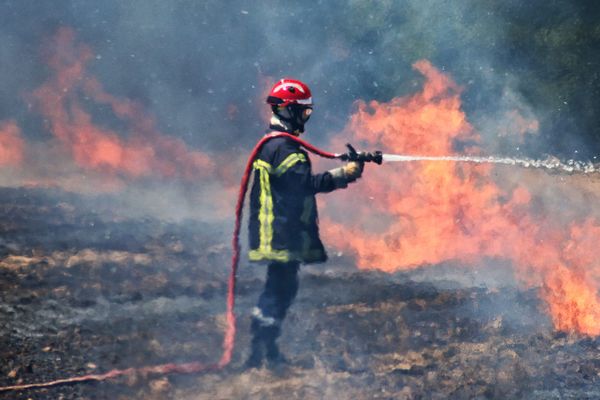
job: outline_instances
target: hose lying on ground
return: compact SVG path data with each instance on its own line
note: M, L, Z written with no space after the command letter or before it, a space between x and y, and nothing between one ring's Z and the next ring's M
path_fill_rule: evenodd
M51 387L66 384L93 381L102 381L123 376L142 374L196 373L219 370L230 364L235 343L236 321L234 309L235 305L235 293L237 269L239 264L240 252L239 234L240 234L244 203L252 170L252 165L262 146L271 139L279 137L286 137L295 141L310 152L325 158L339 158L340 155L323 151L291 134L280 132L276 132L264 136L255 146L247 162L241 182L235 210L235 223L232 241L233 249L230 274L228 281L226 319L227 324L222 344L223 352L219 362L212 364L206 364L199 362L192 362L176 364L172 363L134 368L116 369L100 374L93 374L64 378L51 381L0 387L0 392Z

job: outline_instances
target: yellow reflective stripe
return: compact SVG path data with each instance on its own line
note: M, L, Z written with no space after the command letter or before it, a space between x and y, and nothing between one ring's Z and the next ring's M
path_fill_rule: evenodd
M259 171L260 193L260 206L258 219L260 224L259 231L259 247L261 250L265 250L271 246L272 232L272 215L270 215L272 211L272 200L271 196L269 175L266 169L260 167Z
M276 176L281 176L290 168L298 162L306 162L307 160L305 155L301 153L292 153L282 161L278 167L276 168L274 172Z
M288 250L275 250L272 248L273 234L273 223L274 219L273 204L270 182L270 174L273 169L271 165L263 160L257 159L252 166L257 169L260 189L260 194L259 199L260 205L258 218L259 222L259 248L249 251L249 259L253 261L268 260L286 262L290 259Z
M249 257L250 261L260 261L264 260L286 262L291 259L289 250L277 250L272 248L273 236L273 222L275 218L273 210L273 202L271 190L270 175L281 176L294 165L299 162L307 162L306 156L301 153L294 153L286 157L275 170L271 164L259 159L254 161L253 166L258 172L260 191L259 201L260 205L258 218L259 222L259 247L249 251ZM311 199L308 197L305 201L305 209L303 215L304 219L308 220L314 206ZM306 253L309 249L304 249Z
M249 257L250 261L259 261L266 260L275 261L286 262L290 260L289 253L287 250L276 250L264 251L261 249L256 249L249 252Z
M271 227L272 219L269 215L269 211L272 210L272 202L270 190L270 186L269 173L272 169L271 165L263 160L258 159L253 162L254 169L257 169L260 189L259 201L260 205L258 218L259 222L259 248L266 249L270 247L269 232L270 230L272 239L272 225Z
M274 219L273 206L271 191L269 174L265 171L262 175L264 178L263 183L264 203L265 207L264 208L266 215L264 221L261 243L261 247L264 251L268 251L272 248L273 230L273 223Z
M258 159L254 161L253 165L255 169L266 169L267 171L267 172L271 173L273 168L272 167L270 164L262 160Z

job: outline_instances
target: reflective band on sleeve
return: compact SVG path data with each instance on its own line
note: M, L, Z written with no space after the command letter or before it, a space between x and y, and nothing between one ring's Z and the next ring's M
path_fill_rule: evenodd
M253 165L255 169L262 170L260 169L265 169L268 173L272 173L272 166L268 163L262 160L258 159L256 160L255 160Z
M283 175L286 171L298 162L307 162L307 159L305 155L301 153L292 153L282 161L278 167L274 171L274 175L279 176Z

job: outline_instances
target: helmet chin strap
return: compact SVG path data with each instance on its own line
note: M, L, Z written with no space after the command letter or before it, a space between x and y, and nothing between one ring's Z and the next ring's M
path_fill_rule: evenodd
M274 113L272 114L270 121L270 128L276 130L290 133L297 136L304 132L304 125L297 124L292 120L286 120Z

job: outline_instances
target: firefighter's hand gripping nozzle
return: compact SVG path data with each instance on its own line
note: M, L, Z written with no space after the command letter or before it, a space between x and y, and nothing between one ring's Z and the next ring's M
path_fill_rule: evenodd
M344 188L361 177L365 161L366 162L374 162L378 164L382 164L383 158L381 151L371 152L357 152L352 145L347 144L349 151L346 153L338 155L337 158L349 162L344 166L328 171L333 177L335 188Z
M346 153L340 155L339 158L344 161L367 162L373 162L379 165L381 165L383 161L383 155L381 151L369 152L357 152L352 145L348 143L347 146L349 151Z

